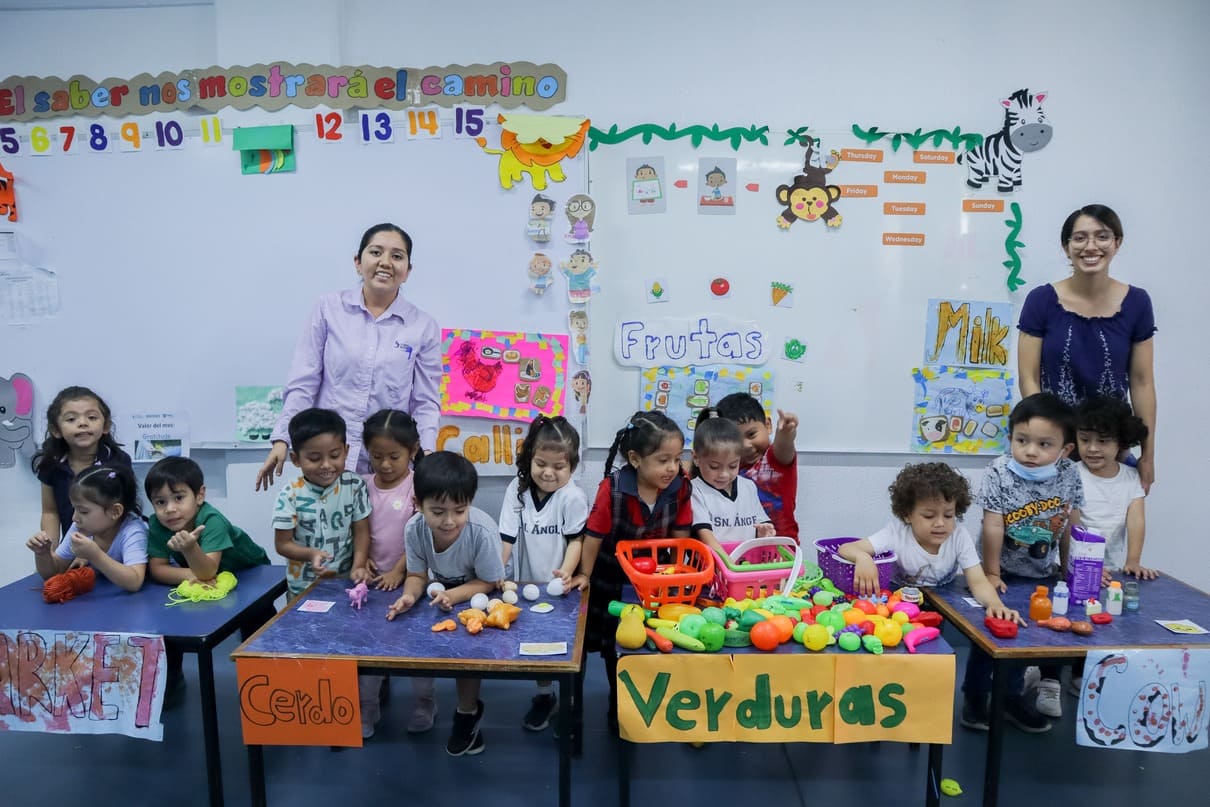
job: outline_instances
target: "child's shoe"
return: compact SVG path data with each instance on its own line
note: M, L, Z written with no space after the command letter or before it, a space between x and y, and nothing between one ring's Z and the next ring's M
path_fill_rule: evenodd
M425 733L433 728L438 710L436 702L434 698L416 697L412 711L405 728L407 733L414 734Z
M1025 695L1009 696L1006 702L1005 718L1019 729L1028 733L1045 733L1051 729L1051 724L1049 720L1034 709Z
M481 753L485 747L485 743L479 725L484 712L484 705L481 700L477 701L476 712L472 714L464 714L456 710L453 721L453 728L447 744L447 753L452 756L473 755Z
M1023 676L1023 692L1028 693L1037 687L1041 678L1041 672L1039 667L1035 665L1026 666Z
M960 720L960 724L965 728L978 731L988 731L989 725L989 700L987 695L975 696L965 694Z
M557 711L558 703L555 694L541 693L534 697L530 708L524 716L522 724L523 728L530 731L540 731L546 728Z
M1072 675L1068 685L1068 691L1077 698L1081 697L1083 686L1083 677L1079 675Z
M1061 692L1061 686L1059 681L1054 679L1043 679L1038 683L1035 705L1038 712L1048 717L1058 718L1062 717Z

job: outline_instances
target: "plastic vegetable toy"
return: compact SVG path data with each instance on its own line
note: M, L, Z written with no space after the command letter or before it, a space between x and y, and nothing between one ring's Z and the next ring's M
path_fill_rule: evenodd
M431 632L455 631L457 627L457 623L452 619L446 619L434 624L431 628Z

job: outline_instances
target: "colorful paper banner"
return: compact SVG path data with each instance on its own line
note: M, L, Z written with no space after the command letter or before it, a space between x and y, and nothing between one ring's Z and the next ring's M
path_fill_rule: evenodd
M923 363L998 369L1008 368L1008 339L1012 317L1012 304L1004 302L988 302L942 298L929 300L926 322Z
M911 448L917 453L1002 454L1008 449L1008 416L1011 410L1012 392L1012 377L1006 370L970 369L943 365L915 368L912 372L916 384L912 425Z
M698 317L682 318L633 319L617 323L614 336L614 356L620 365L634 367L649 367L659 365L676 365L727 363L758 365L765 364L769 357L769 335L756 321L740 320L724 315L708 314Z
M563 414L564 404L568 342L568 335L462 329L442 329L443 376L440 385L441 408L442 414L476 416L488 418L529 421L541 414L551 416Z
M244 742L249 745L308 745L361 747L360 708L356 661L348 659L306 658L241 658L236 660L240 708Z
M471 461L480 476L515 476L517 472L517 458L522 443L529 427L529 423L492 421L473 418L459 418L457 424L443 423L439 429L435 449L453 451Z

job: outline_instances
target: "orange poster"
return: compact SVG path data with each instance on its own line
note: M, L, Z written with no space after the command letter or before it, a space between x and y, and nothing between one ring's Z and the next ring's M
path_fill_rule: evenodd
M1000 199L964 199L962 205L963 212L993 212L998 213L1004 211L1004 201Z
M863 197L870 198L877 197L878 193L878 185L840 185L841 193L841 197L855 197L859 198Z
M883 162L884 152L880 149L863 149L843 148L840 153L840 159L844 161L863 162Z
M357 670L356 661L319 658L291 659L240 658L236 660L244 744L281 745L362 746Z
M884 182L891 184L924 184L926 181L926 172L922 171L910 171L896 170L894 171L884 171Z
M882 236L882 242L884 246L923 246L925 242L925 235L922 233L902 233L884 232Z
M941 151L919 150L914 152L913 157L913 161L918 164L955 164L956 156L953 151Z
M883 206L883 212L887 215L924 215L926 211L926 204L922 202L885 202Z

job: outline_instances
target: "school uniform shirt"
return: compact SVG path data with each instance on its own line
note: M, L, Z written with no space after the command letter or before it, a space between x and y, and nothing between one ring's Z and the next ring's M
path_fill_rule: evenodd
M328 571L343 575L351 572L353 555L352 524L370 517L370 505L365 483L358 475L345 470L331 486L324 488L311 483L301 476L279 492L275 505L272 525L275 530L293 530L295 542L304 547L322 549L333 557L325 563ZM289 560L286 575L290 597L297 597L316 579L317 574L309 562Z
M343 417L348 428L347 438L350 448L346 467L353 471L363 459L362 424L368 416L383 408L406 410L417 422L422 448L435 449L439 414L439 384L442 373L440 349L440 329L435 320L399 294L394 301L377 319L368 312L360 287L324 295L316 304L296 347L284 392L283 409L270 438L288 442L289 419L304 409L315 407L333 409Z
M935 555L928 552L918 543L909 524L894 518L888 524L867 539L873 546L876 554L891 551L895 552L897 559L896 581L902 585L923 586L942 586L950 583L959 572L981 564L972 536L962 523L957 523L955 530L942 544Z
M703 529L710 529L719 542L740 542L756 537L756 525L771 522L761 503L756 484L747 478L740 476L735 479L728 491L719 491L700 477L692 479L693 532Z
M393 488L380 489L375 481L374 473L363 475L371 505L370 526L371 539L369 555L380 575L389 572L405 553L404 529L407 523L415 512L414 497L414 476L410 473Z
M147 546L147 525L141 517L131 514L126 517L121 524L106 553L111 558L125 565L146 564L148 559ZM54 551L57 558L73 561L76 557L72 549L71 538L77 531L77 525L72 523L66 534Z
M1057 460L1057 477L1043 481L1027 481L1017 476L1008 467L1009 454L994 459L984 476L977 502L985 511L1002 514L1004 521L1004 536L1000 560L1001 575L1006 573L1035 578L1051 576L1060 562L1058 544L1072 509L1083 510L1085 501L1080 475L1072 460L1065 458Z
M548 495L544 500L538 501L538 490L532 485L519 499L518 494L519 480L513 479L505 492L502 504L499 528L501 540L514 545L510 562L512 569L511 579L521 582L545 583L552 579L555 571L562 566L569 542L576 539L583 533L588 514L587 496L576 484L570 483Z
M441 552L434 547L432 532L422 514L418 512L409 521L405 530L406 562L408 574L422 574L442 584L448 589L476 580L494 583L503 579L504 571L500 550L499 532L495 521L481 509L471 506L469 510L467 523L452 544Z
M222 552L219 570L233 572L259 565L267 565L270 561L265 551L246 532L232 524L211 503L205 502L199 509L191 530L199 526L204 527L197 542L204 553ZM180 568L188 568L188 562L183 554L169 549L167 544L175 533L162 525L157 516L152 515L148 527L147 552L149 557L168 558Z
M1085 505L1081 513L1083 526L1090 531L1106 539L1105 568L1119 570L1125 565L1127 554L1127 542L1126 519L1127 510L1134 500L1144 498L1145 494L1136 469L1119 462L1118 474L1111 478L1100 477L1089 471L1081 461L1077 466L1084 489Z
M796 501L798 485L796 460L787 465L780 463L775 456L773 447L771 444L762 457L754 464L741 469L741 474L755 483L758 490L762 506L777 530L777 535L791 537L797 541L799 536L799 527L796 518Z
M70 501L69 490L76 476L66 456L46 470L38 472L37 478L52 489L59 518L61 535L65 535L71 526L74 515L74 508ZM112 449L103 444L98 446L97 457L93 465L98 466L107 463L121 465L131 469L131 458L122 449Z

